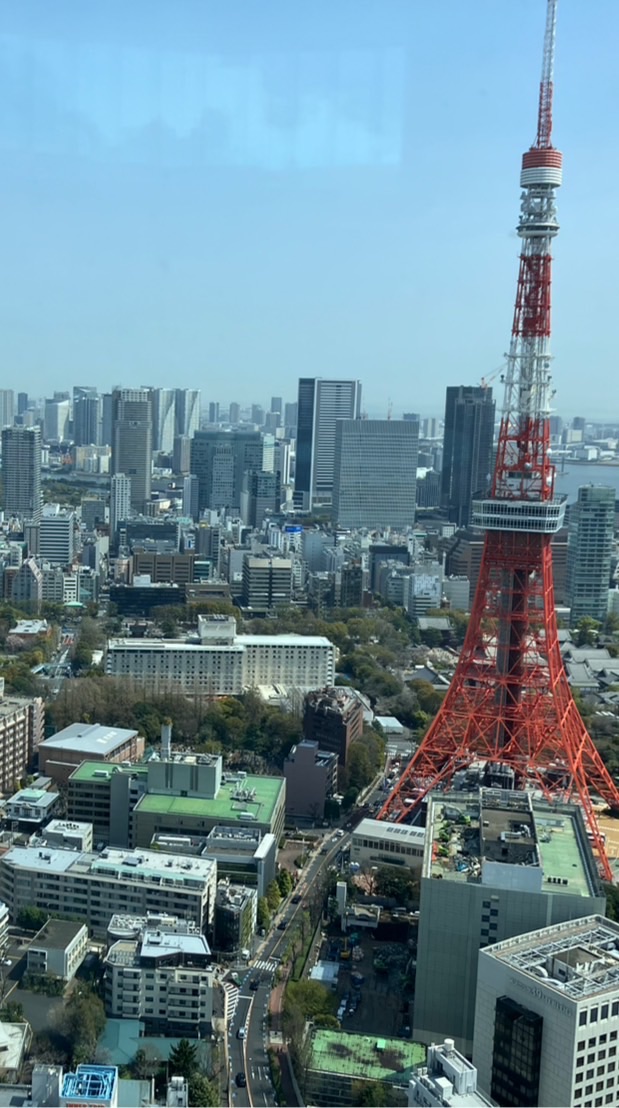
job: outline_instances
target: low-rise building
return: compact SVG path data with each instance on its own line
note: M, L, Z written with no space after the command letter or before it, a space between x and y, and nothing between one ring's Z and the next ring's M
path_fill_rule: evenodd
M214 945L217 951L228 954L239 954L246 949L251 951L253 937L256 929L257 915L257 893L255 888L232 884L227 880L218 882L215 909Z
M416 1108L421 1105L425 1108L490 1108L493 1102L486 1098L477 1088L477 1070L463 1055L456 1051L454 1041L447 1038L442 1044L433 1044L429 1046L425 1065L417 1068L409 1084L408 1101L408 1108Z
M321 823L324 818L325 802L337 794L337 780L338 758L337 753L320 750L316 741L303 741L292 747L284 763L284 776L286 783L286 814L289 819L301 822Z
M42 698L28 698L4 694L4 678L0 682L0 793L12 793L21 779L25 776L32 761L34 754L44 736L44 708Z
M138 915L164 911L193 920L204 932L213 924L216 889L216 862L207 858L177 858L148 851L134 852L109 848L98 854L44 848L12 847L0 859L0 897L5 901L13 922L24 907L35 906L57 916L79 916L95 934L104 934L112 915L123 911Z
M545 1108L563 1104L578 1107L619 1104L619 1072L616 1065L619 1046L619 925L596 914L513 937L481 951L478 970L473 1058L482 1088L502 1107L530 1104Z
M78 822L60 819L52 819L44 830L45 845L50 847L77 850L81 852L89 852L93 850L93 827L91 823L85 822Z
M27 951L27 972L39 975L50 974L68 981L72 979L85 957L88 949L88 930L86 925L76 922L51 918L43 927L34 938Z
M259 897L265 896L267 888L275 878L278 840L274 834L263 832L257 828L248 826L215 825L206 837L204 855L217 861L218 878L225 878L247 885L255 886Z
M414 871L420 872L424 855L425 829L405 824L393 823L371 819L363 819L354 829L351 836L350 860L364 869L382 865L403 866Z
M49 820L54 807L59 803L59 794L50 792L46 790L31 787L20 790L7 800L4 812L5 820L26 824L32 828L41 827Z
M132 825L132 814L138 800L147 789L148 769L146 764L123 766L116 763L102 766L101 762L85 761L72 772L68 780L67 797L67 817L74 822L90 822L93 827L94 843L122 847L131 846L133 842Z
M402 1039L379 1037L350 1032L315 1029L311 1032L310 1057L306 1075L306 1098L309 1103L327 1108L358 1105L364 1089L371 1081L389 1085L394 1104L406 1105L410 1080L416 1067L424 1062L426 1054L425 1047Z
M57 782L66 782L76 766L87 760L108 763L134 762L141 758L144 752L144 739L136 730L115 728L97 724L74 723L39 744L39 764L41 772L48 775Z
M109 937L115 939L110 946L105 959L105 999L107 1014L113 1018L144 1020L147 1033L194 1038L203 1036L211 1031L213 1008L213 972L210 967L211 953L206 939L199 929L184 920L156 917L138 920L116 915L110 923Z

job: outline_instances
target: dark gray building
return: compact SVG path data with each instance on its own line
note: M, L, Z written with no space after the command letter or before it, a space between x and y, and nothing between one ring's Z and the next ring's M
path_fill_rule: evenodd
M244 523L253 528L260 528L267 513L274 514L279 511L281 494L279 473L273 472L249 470L245 473L243 481L243 488L241 496L241 516Z
M97 445L101 444L101 434L102 410L101 399L98 395L95 387L87 386L74 386L73 391L73 442L78 446Z
M472 500L476 496L485 495L490 485L493 466L493 446L495 407L491 388L472 386L447 387L446 394L443 462L441 482L441 506L448 511L449 519L460 527L466 527L470 522Z
M567 563L567 587L571 626L586 616L603 622L607 615L615 516L615 491L612 487L591 485L579 487L577 503L570 506L568 534Z
M33 519L38 518L41 506L41 428L7 427L2 429L2 465L3 499L5 512Z
M361 382L354 380L331 380L320 378L300 378L299 382L297 422L295 484L294 495L295 506L302 510L310 510L318 506L330 506L332 501L335 465L336 424L339 419L358 419L360 415L361 395Z

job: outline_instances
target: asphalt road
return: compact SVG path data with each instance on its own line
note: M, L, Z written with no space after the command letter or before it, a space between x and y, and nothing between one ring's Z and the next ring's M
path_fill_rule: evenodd
M277 930L277 923L285 919L290 927L297 913L302 910L305 897L324 868L332 864L336 855L349 843L350 835L338 836L332 835L322 843L327 846L327 853L323 854L318 850L305 870L293 894L302 898L300 904L292 904L290 896L280 908L274 926L249 966L239 970L239 991L235 1011L228 1028L231 1101L238 1108L270 1108L275 1105L274 1091L270 1078L267 1052L268 1040L267 1016L274 975L287 942L287 930ZM236 1086L236 1076L239 1072L245 1074L247 1085L240 1088ZM253 991L249 984L255 980L259 981L258 989ZM243 1027L246 1036L239 1038L238 1034Z

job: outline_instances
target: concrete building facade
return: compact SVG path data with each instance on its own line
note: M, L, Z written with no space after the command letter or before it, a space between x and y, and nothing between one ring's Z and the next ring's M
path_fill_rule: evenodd
M337 419L336 425L333 496L333 519L339 527L376 529L389 527L405 529L413 526L415 519L417 462L419 430L418 423L400 420L356 419Z
M3 680L0 687L0 789L5 794L13 792L18 782L25 776L32 762L33 756L43 738L44 732L44 707L42 698L26 698L14 696L4 696Z
M319 378L300 378L299 382L297 420L295 481L294 497L295 506L302 510L309 510L318 505L329 505L332 499L335 469L336 422L341 419L352 420L359 418L361 405L361 382L353 380L334 380Z
M595 915L529 932L496 944L481 952L479 962L473 1056L481 1087L501 1106L535 1105L541 1108L567 1104L574 1108L598 1108L619 1103L619 925Z
M310 693L305 697L303 723L304 739L317 743L321 750L336 753L340 766L345 766L350 745L361 737L364 724L364 715L363 704L354 692L344 687L330 686Z
M123 474L131 479L131 505L135 511L143 511L151 496L152 464L152 433L153 429L151 396L149 389L114 389L112 396L112 475Z
M320 750L317 742L304 740L292 747L284 763L284 776L286 783L286 815L290 819L314 823L324 820L325 802L337 794L337 779L338 759L335 753Z
M52 975L67 981L72 979L86 956L89 944L88 929L85 925L77 922L52 918L48 920L29 945L26 958L28 972L37 975Z
M2 429L2 474L4 509L8 515L14 514L29 519L37 519L41 508L41 432L39 427L7 427Z
M425 848L422 867L414 1021L414 1036L427 1044L447 1034L454 1038L458 1049L468 1055L472 1051L478 957L481 948L547 924L578 918L591 911L604 913L605 902L580 808L569 805L550 805L525 793L481 788L475 793L432 794L428 801Z
M587 485L579 488L577 503L570 506L567 557L567 590L570 609L570 626L575 626L581 618L590 617L601 622L606 619L608 604L615 518L615 489L607 486Z
M75 768L87 760L105 763L135 762L144 754L144 737L139 735L137 731L130 729L111 728L97 724L74 723L39 744L39 770L58 782L66 782Z

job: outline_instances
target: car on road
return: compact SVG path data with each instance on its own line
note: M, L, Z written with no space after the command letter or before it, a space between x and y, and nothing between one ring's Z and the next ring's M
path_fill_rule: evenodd
M257 978L255 978L250 981L250 986L249 986L251 991L257 991L260 985L260 980Z
M328 848L329 847L325 846L321 848L320 853L322 855L326 855L328 852Z
M277 925L277 929L281 931L285 930L288 924L288 920L283 920Z
M291 903L295 905L300 903L302 899L301 895L297 894L296 895L292 897Z
M235 1082L238 1088L245 1088L247 1084L245 1072L240 1072L236 1074Z
M242 1026L238 1028L237 1033L237 1038L243 1040L241 1039L245 1039L246 1035L246 1026Z

